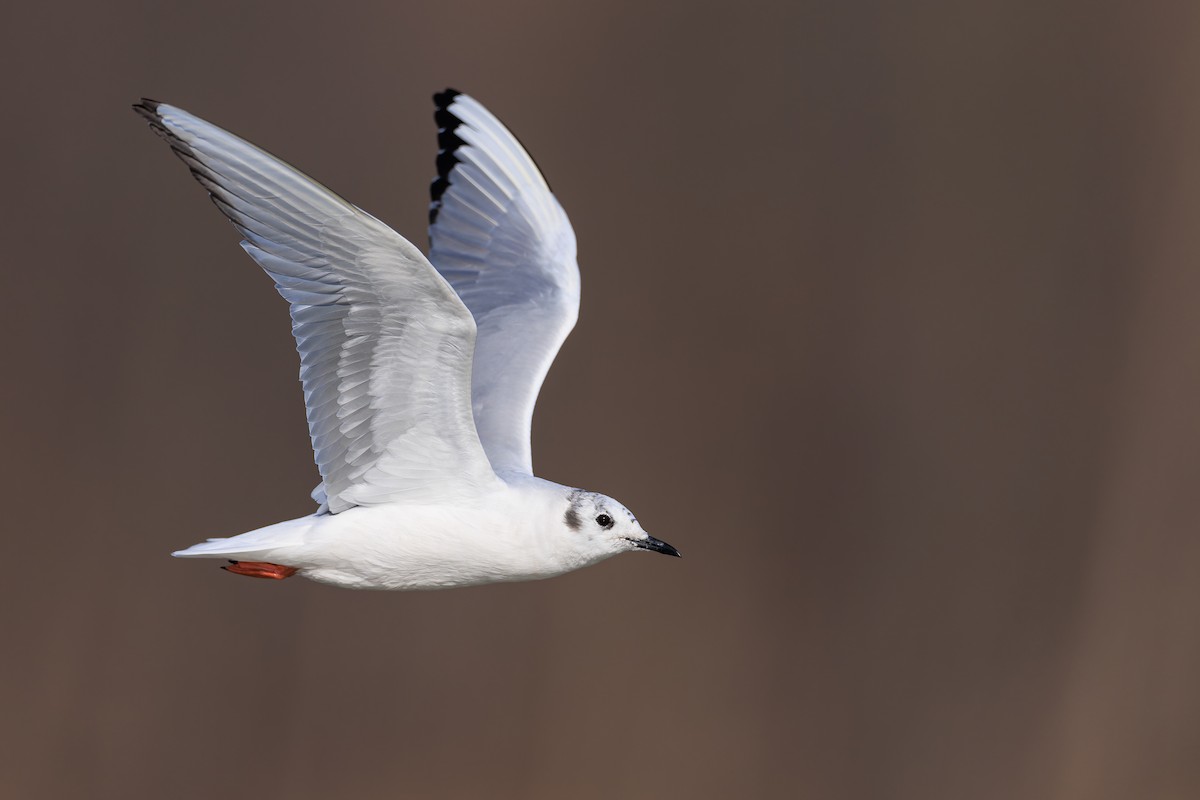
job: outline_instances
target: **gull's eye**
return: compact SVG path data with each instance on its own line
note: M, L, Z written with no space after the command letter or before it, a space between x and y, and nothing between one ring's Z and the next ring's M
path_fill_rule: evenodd
M600 514L595 518L595 522L603 528L610 528L613 524L612 518L606 514Z

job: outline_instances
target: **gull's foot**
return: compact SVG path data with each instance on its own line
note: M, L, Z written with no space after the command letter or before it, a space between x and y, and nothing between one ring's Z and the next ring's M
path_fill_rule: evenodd
M298 573L298 568L263 562L235 561L231 560L229 564L221 568L236 574L253 577L280 580L288 578Z

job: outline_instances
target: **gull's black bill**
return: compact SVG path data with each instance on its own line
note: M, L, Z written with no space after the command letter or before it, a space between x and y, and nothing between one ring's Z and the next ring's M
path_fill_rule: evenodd
M665 542L650 536L645 541L639 540L633 542L637 548L660 553L676 557L681 557L680 553L676 548Z

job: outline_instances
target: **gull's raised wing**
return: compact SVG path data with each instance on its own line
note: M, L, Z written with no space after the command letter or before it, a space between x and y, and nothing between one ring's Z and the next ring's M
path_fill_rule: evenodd
M472 395L475 421L481 441L497 474L532 474L530 447L531 419L539 390L553 359L577 319L580 287L574 233L564 212L531 157L499 120L471 97L449 89L434 96L439 134L438 176L431 188L430 260L453 287L474 316L478 328Z
M419 503L474 490L497 481L476 435L470 403L472 355L477 328L466 306L413 245L382 223L265 151L176 107L147 100L134 107L162 135L244 237L243 248L276 282L278 291L289 303L298 350L309 426L322 486L330 513L400 499Z

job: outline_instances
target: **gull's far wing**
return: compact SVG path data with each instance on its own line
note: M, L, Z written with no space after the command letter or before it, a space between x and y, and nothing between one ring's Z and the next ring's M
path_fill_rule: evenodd
M290 303L311 437L323 483L313 495L325 498L330 512L402 499L414 502L430 502L473 491L497 481L476 435L470 403L472 356L476 328L468 309L416 248L390 228L265 151L178 108L147 100L134 107L167 141L242 234L244 250L276 281L278 291Z
M574 233L564 212L531 157L499 120L471 97L449 89L434 96L439 134L438 176L431 188L430 260L453 287L474 316L478 328L473 377L472 400L477 431L493 467L499 474L532 474L530 446L531 419L539 390L553 359L577 319L580 287Z

